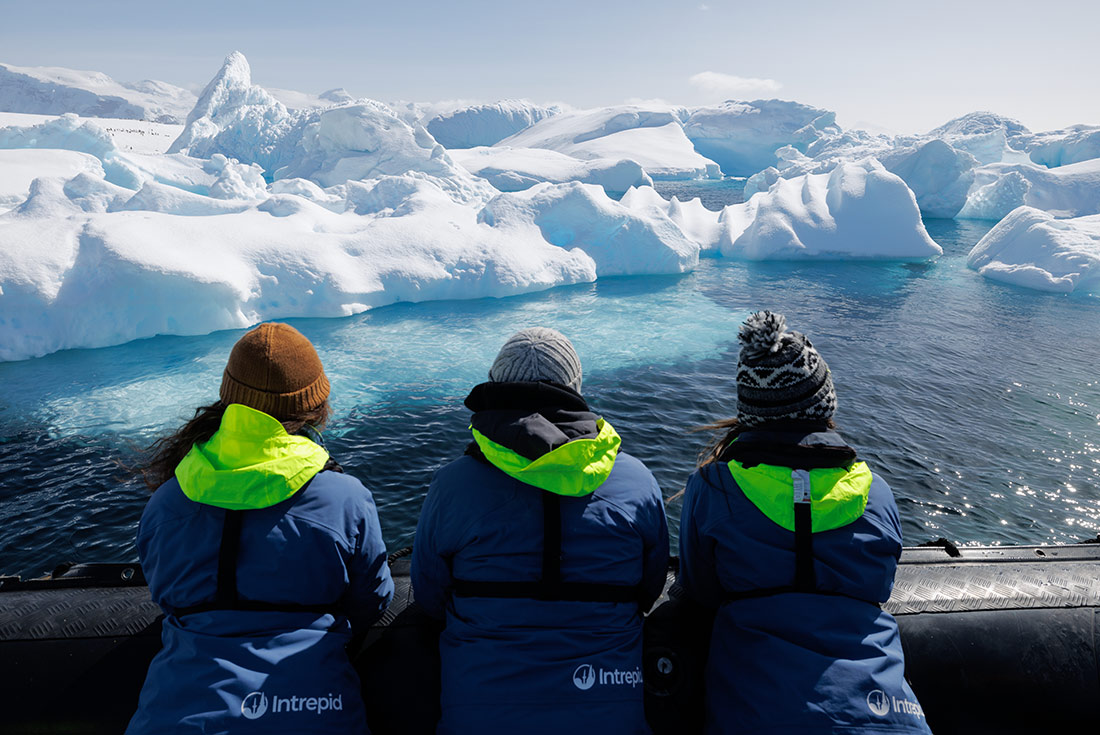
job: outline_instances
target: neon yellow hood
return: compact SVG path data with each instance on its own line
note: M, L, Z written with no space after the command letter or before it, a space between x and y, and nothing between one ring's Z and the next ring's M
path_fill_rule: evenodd
M867 504L873 476L865 462L857 462L850 467L810 469L812 532L819 532L835 529L853 522L862 516ZM794 531L793 480L791 468L765 464L759 464L747 469L738 461L732 459L728 464L731 474L746 497L773 522L789 531Z
M579 497L591 494L604 482L611 473L622 440L609 423L599 418L597 425L599 431L595 438L571 440L532 461L510 449L493 441L476 430L471 428L475 441L488 461L506 474L522 482L562 496Z
M240 404L232 404L227 407L218 430L207 442L194 445L174 471L185 495L193 501L228 509L254 509L272 506L292 496L323 468L330 456L325 449L306 437L289 435L278 420L264 413Z

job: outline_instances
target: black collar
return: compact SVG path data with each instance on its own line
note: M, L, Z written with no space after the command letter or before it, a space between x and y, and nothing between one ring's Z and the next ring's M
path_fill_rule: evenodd
M590 411L586 402L577 392L561 384L541 381L537 382L487 382L475 386L465 401L465 405L474 413L470 423L480 434L530 460L534 460L572 440L583 438L593 438L598 435L598 416Z
M845 443L839 434L822 424L792 423L742 431L737 438L722 454L721 461L736 460L747 468L763 464L807 470L821 468L849 467L856 460L857 452Z

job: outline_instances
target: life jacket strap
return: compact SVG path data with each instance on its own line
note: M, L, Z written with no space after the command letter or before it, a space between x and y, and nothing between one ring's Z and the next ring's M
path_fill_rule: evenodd
M791 473L793 486L795 549L795 589L801 592L812 592L816 590L816 577L814 565L811 504L811 484L809 472L802 469L793 469Z
M732 592L725 592L722 599L723 604L750 599L755 599L791 593L805 593L836 597L843 597L881 608L881 603L839 592L817 589L807 591L799 589L793 585Z
M178 617L213 611L228 610L268 612L303 612L339 615L339 606L336 602L312 605L303 605L292 603L274 603L265 601L240 599L237 587L237 569L242 521L245 511L225 509L222 536L219 551L216 592L214 600L190 606L174 608L172 613Z
M528 582L509 581L480 581L460 579L454 579L451 588L452 594L457 597L465 597L531 599L542 601L581 601L585 602L640 603L642 592L640 587L631 586L576 582L559 582L555 584L549 584L541 580Z
M485 581L453 579L450 589L455 597L466 597L532 599L542 601L570 601L622 603L629 602L641 605L644 595L643 587L581 582L562 582L561 575L562 538L560 495L542 490L543 528L542 567L540 580L527 582L513 581Z

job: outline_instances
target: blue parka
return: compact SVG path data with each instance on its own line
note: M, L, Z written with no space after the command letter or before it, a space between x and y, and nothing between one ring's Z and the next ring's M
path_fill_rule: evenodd
M450 734L645 734L642 671L642 610L650 607L664 588L668 555L667 526L660 489L643 463L619 450L619 438L609 424L590 413L580 395L558 384L489 383L476 387L465 404L475 411L472 426L476 442L465 455L440 469L434 476L418 523L412 562L412 580L417 603L447 623L440 639L442 720L436 732ZM548 567L555 567L561 586L545 587ZM560 553L544 559L544 552L554 547L560 533Z
M899 516L890 487L859 462L834 431L780 430L743 431L720 461L702 466L688 480L681 522L679 580L688 597L716 611L706 672L706 733L754 734L929 733L922 709L905 679L902 648L895 619L879 607L890 595L902 544ZM811 489L813 592L797 591L793 499L803 483L790 466L802 464Z
M358 679L345 650L353 629L363 630L382 614L394 592L372 494L356 479L335 471L320 471L329 458L327 452L305 437L288 436L275 418L234 403L226 410L219 430L210 441L194 447L171 479L155 491L142 516L137 546L153 600L164 610L162 649L153 660L127 733L135 735L158 733L367 733ZM219 560L233 512L240 523L235 567L236 610L219 598Z

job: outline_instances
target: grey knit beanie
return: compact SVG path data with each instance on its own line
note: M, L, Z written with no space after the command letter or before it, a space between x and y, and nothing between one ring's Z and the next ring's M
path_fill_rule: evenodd
M742 427L750 428L770 421L795 420L826 421L834 415L838 402L827 363L802 333L787 330L785 316L768 311L761 311L751 315L740 328L739 337L742 346L738 362L738 419Z
M534 327L519 331L508 340L500 350L489 371L489 380L493 382L531 382L543 380L562 384L580 393L582 374L580 360L571 342L557 330L541 327Z

